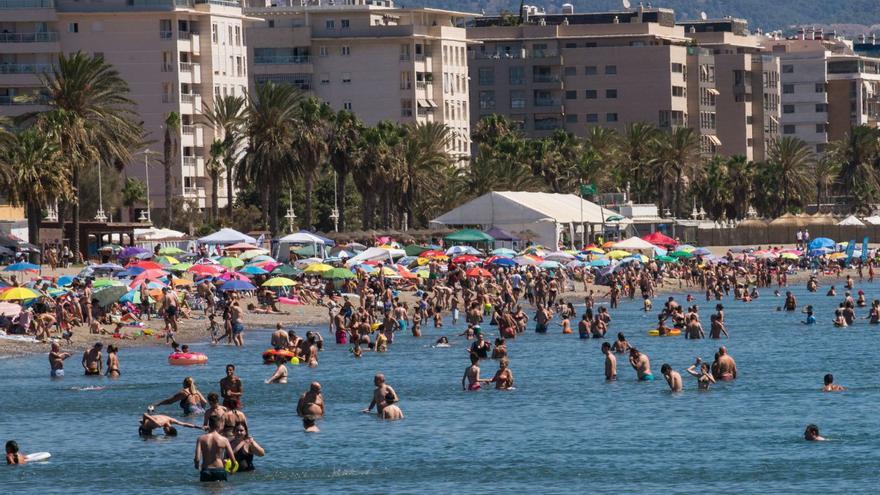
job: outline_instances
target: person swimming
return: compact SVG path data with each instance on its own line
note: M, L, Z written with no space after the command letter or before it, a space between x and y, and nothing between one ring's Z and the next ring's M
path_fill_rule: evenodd
M821 436L817 425L813 424L808 424L804 432L804 439L807 441L826 441L827 439Z

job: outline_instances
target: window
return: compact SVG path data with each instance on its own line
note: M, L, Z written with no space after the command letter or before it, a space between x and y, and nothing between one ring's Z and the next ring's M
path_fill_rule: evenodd
M270 28L274 28L275 26L275 20L270 20L272 19L268 20L268 27Z
M526 104L526 95L525 91L517 90L512 90L510 93L510 107L513 109L521 109L525 108Z
M346 84L351 83L351 74L347 72L343 72L342 75L341 80L343 84Z
M495 91L479 91L479 106L480 110L491 110L495 109Z
M596 99L597 97L597 91L588 89L589 90L585 90L585 99Z
M227 40L229 45L232 45L233 43L233 28L230 24L228 27L227 35L228 33Z
M565 119L566 123L578 123L578 115L576 114L566 114L566 115Z
M567 76L576 76L577 72L577 71L576 67L565 67L564 70L564 75Z
M820 154L825 152L826 146L824 143L820 143L815 145L816 153Z
M607 113L606 116L606 122L617 122L618 120L618 114L616 113Z
M782 89L782 93L785 94L793 94L794 92L794 84L783 84Z
M411 117L413 114L412 108L413 104L413 100L409 99L401 99L401 116L406 117Z
M577 44L575 43L569 42L565 44L565 48L576 48L577 46Z
M686 88L681 86L673 86L672 89L672 96L675 97L686 97Z
M782 65L782 73L794 73L794 66L789 64L785 65Z
M242 57L238 56L240 57L236 57L236 74L239 78L243 76L243 70Z
M402 71L400 75L400 89L406 90L407 89L411 89L411 73L408 71Z
M326 57L329 55L329 51L327 46L323 46L319 47L319 56L322 57Z
M791 104L787 104L783 105L783 113L786 114L791 114L795 113L795 105Z
M343 45L340 50L340 54L343 56L349 56L351 53L351 47L347 45Z
M347 29L350 28L350 20L346 19L341 19L340 23L340 27L343 29Z
M570 90L565 92L565 96L566 100L576 100L577 98L577 91Z
M815 92L818 93L825 93L826 91L826 87L825 83L816 83L815 86Z
M822 123L823 124L816 124L815 127L815 132L818 133L824 133L828 130L826 124Z
M479 68L478 75L480 85L495 85L495 78L494 67L482 67L484 68Z
M587 113L585 117L585 121L588 123L596 123L600 120L598 114L594 113Z
M320 79L320 83L324 85L328 84L330 83L330 79L329 74L328 74L324 73L326 74L321 74Z
M617 66L615 65L609 65L605 66L605 74L608 75L616 75L617 73Z
M828 111L827 104L824 103L820 103L815 105L815 112L819 113L823 113Z
M349 111L351 111L353 107L352 106L352 102L349 100L343 102L343 109Z
M789 135L797 133L796 132L796 127L795 125L787 124L788 125L783 125L783 134Z
M160 39L172 39L172 27L171 20L167 19L161 19L159 28L160 34Z
M331 30L335 29L335 20L331 20L333 19L329 20L326 20L325 23L325 27L327 30Z
M746 124L749 125L753 125L754 123L754 116L752 115L748 115L746 118Z
M605 97L609 99L616 99L618 95L617 90L615 89L607 89L605 92Z
M68 32L71 33L78 33L79 31L78 27L78 23L69 23L68 26Z
M585 75L589 76L592 75L597 75L597 67L595 66L586 66L585 69Z
M521 66L517 67L509 67L509 84L514 85L521 85L525 83L525 72L524 67Z
M235 26L235 44L236 46L240 46L242 45L241 38L241 27L239 26Z
M671 66L671 71L674 73L683 73L683 64L679 63L672 63Z

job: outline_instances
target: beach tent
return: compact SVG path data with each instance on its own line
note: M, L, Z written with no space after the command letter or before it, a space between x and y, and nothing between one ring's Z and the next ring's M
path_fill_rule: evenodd
M650 256L654 256L655 245L641 238L634 236L612 245L613 249L631 252L636 252Z
M828 248L832 250L836 248L836 243L831 239L822 237L818 237L813 239L808 246L810 251L821 248Z
M880 225L880 216L876 215L872 215L863 219L863 222L868 225Z
M278 243L275 258L280 261L285 261L289 259L290 250L292 246L304 247L308 246L312 248L311 252L314 256L324 258L326 253L325 249L329 240L306 231L301 231L278 239Z
M493 237L495 241L516 242L520 240L520 239L502 228L493 227L488 230L485 233Z
M495 191L484 194L432 220L432 224L464 226L477 226L483 228L490 226L512 232L530 231L536 234L533 241L556 250L562 233L567 228L570 232L570 237L575 237L575 225L583 224L589 228L607 224L606 218L617 215L615 211L603 208L597 204L584 200L573 194L561 194L534 192ZM632 220L625 218L618 223L622 226L630 224Z
M152 241L170 239L178 239L185 238L186 234L182 232L165 228L148 228L144 229L134 229L135 240Z
M257 240L252 237L230 228L223 228L218 231L209 235L198 239L198 244L217 245L228 245L240 243L256 244Z
M491 242L495 240L492 236L478 230L472 229L463 229L443 237L445 240L454 243L468 243L487 242Z
M349 259L345 264L349 267L369 261L379 261L385 263L393 263L393 259L406 256L406 252L402 249L391 249L372 247Z
M850 215L837 223L837 225L844 226L864 226L865 224L854 215Z
M656 246L667 247L674 247L679 243L672 238L658 231L650 234L646 235L640 238Z

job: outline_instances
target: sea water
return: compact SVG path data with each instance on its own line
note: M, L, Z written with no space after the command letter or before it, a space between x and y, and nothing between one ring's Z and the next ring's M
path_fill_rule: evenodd
M508 344L517 390L463 392L460 379L468 362L462 324L435 329L426 325L421 339L399 334L389 352L353 359L348 346L336 346L328 334L318 369L291 365L288 385L264 385L275 367L261 364L260 354L268 347L269 332L249 331L245 348L196 344L190 347L209 356L209 365L189 367L167 365L168 348L126 349L122 341L120 380L80 376L79 354L68 360L64 379L50 380L46 355L0 360L0 440L16 439L24 452L50 451L49 462L0 470L2 493L35 494L66 492L170 494L215 492L230 493L599 493L875 493L878 475L878 342L880 329L861 320L853 327L838 330L831 325L833 311L843 296L831 298L795 287L801 308L812 303L820 324L802 326L803 314L777 312L783 301L766 288L752 304L724 300L731 339L719 341L648 337L645 332L656 324L655 313L642 313L640 300L626 301L612 313L609 342L619 330L649 357L657 382L639 383L625 356L618 356L618 382L605 382L600 340L580 340L554 324L545 336L529 331ZM218 391L226 363L235 363L244 384L244 407L253 437L268 451L265 457L256 459L256 472L233 475L223 488L202 486L192 462L197 430L181 428L178 437L143 440L137 436L138 419L148 404L172 395L186 376L193 376L202 392ZM738 363L739 380L715 385L709 392L697 392L695 381L683 371L699 356L709 362L722 343ZM400 396L405 420L385 423L360 412L370 403L373 374L382 371ZM319 434L304 434L295 410L298 395L315 379L322 383L328 410ZM671 395L658 370L666 362L683 374L685 392ZM820 393L823 375L830 372L850 390L835 394ZM817 423L829 442L808 444L801 435L808 423ZM698 300L706 329L715 301ZM498 364L484 359L481 375L491 378ZM870 299L880 296L878 285L860 284ZM449 349L430 346L442 334L454 344ZM157 409L158 413L181 417L177 404Z

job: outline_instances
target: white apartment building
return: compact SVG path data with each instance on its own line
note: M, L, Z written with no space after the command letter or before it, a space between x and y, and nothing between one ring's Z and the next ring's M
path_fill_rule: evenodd
M384 120L402 122L442 122L455 133L449 152L462 157L467 156L470 146L468 95L469 88L466 52L467 40L464 23L469 14L425 8L396 8L390 0L340 0L334 1L252 0L246 3L245 12L249 17L263 18L265 22L247 25L249 55L253 63L251 85L272 81L292 84L326 101L336 110L350 110L369 126Z

